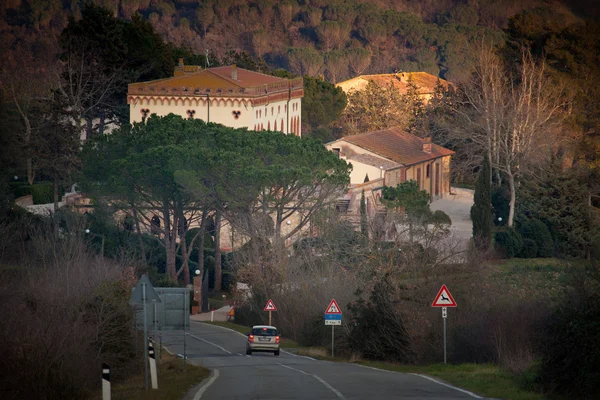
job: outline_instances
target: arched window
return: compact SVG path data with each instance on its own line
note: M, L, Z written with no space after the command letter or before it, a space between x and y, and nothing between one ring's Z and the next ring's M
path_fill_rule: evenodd
M285 128L284 121L285 120L281 119L281 125L280 125L281 127L281 131L284 132L285 132Z
M278 107L278 115L281 111L280 110L280 104Z
M279 130L277 128L277 122L275 119L274 124L274 131L275 131Z
M270 131L271 130L270 125L270 121L268 121L268 123L267 130Z
M430 178L431 166L429 163L426 167L426 178Z
M271 112L272 117L274 114L274 108L272 105Z

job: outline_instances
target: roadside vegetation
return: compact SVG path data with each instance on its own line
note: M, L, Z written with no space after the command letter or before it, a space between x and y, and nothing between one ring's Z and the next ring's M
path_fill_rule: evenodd
M143 372L129 377L121 382L117 382L111 385L112 391L112 399L119 400L181 400L190 389L197 385L204 379L208 377L210 373L208 369L188 363L184 369L183 360L176 357L164 351L157 367L157 372L159 384L158 390L149 389L147 392L144 387L144 376ZM93 398L97 399L102 399L101 393Z
M271 298L278 307L272 318L288 345L324 356L331 343L330 328L323 325L324 307L335 297L344 312L343 325L335 330L336 358L423 372L491 396L519 398L517 386L541 396L591 398L600 393L600 294L600 150L599 76L600 28L598 21L576 16L566 5L553 9L533 0L517 7L502 1L470 5L434 6L436 2L406 3L396 10L390 2L224 2L206 1L193 13L189 2L112 2L113 9L75 2L61 15L63 2L10 1L0 6L3 17L0 68L0 319L0 384L5 398L84 399L97 394L102 361L135 387L140 370L128 297L139 275L145 272L156 286L183 286L199 275L211 294L223 294L236 303L236 323L247 327L268 322L262 307ZM285 77L306 76L301 122L307 137L235 129L180 116L149 116L141 123L128 125L127 83L170 77L178 57L193 65L228 64ZM360 214L349 217L335 206L348 189L350 165L323 147L323 141L376 128L388 122L454 150L452 181L475 189L472 240L453 236L449 216L430 209L430 196L411 181L382 189L379 201L362 204ZM430 100L424 103L411 82L405 96L373 83L364 92L347 95L332 84L351 75L421 69L454 81L452 87L437 86ZM459 306L448 311L448 366L442 366L442 317L430 304L442 283L448 286ZM28 196L35 202L54 203L50 215L34 215L14 203ZM92 203L58 209L62 194L76 188ZM224 254L221 228L228 226L233 250ZM208 43L223 51L200 54ZM235 25L240 29L228 36L222 30ZM213 298L211 307L224 304L221 298ZM391 118L380 118L386 108Z

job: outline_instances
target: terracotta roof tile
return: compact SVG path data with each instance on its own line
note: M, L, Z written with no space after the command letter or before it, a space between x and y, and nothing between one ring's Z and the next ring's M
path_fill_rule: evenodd
M353 144L370 151L378 155L402 164L406 166L430 160L444 156L453 155L454 151L445 148L436 144L432 144L432 148L430 153L423 151L423 145L425 140L404 131L396 127L362 134L343 137L342 140Z
M302 88L301 78L290 80L243 69L237 68L237 79L232 79L232 66L226 66L204 69L195 69L186 70L189 66L179 66L182 71L176 70L176 76L157 80L129 84L130 92L151 91L155 93L177 90L190 90L199 89L203 92L209 90L213 92L220 91L224 93L230 92L243 92L256 95L282 91L287 91L290 85L294 88ZM250 92L245 89L250 89Z

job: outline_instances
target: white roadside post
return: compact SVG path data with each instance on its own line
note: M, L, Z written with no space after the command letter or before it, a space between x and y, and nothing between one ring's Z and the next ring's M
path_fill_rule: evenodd
M432 307L441 307L442 311L443 325L443 344L444 360L444 364L447 364L447 336L446 331L447 311L447 307L457 307L456 303L445 284L442 286L439 291L432 304Z
M102 400L111 400L111 394L110 373L110 366L103 362L102 367Z
M160 298L154 289L147 275L142 275L136 287L133 291L129 303L131 305L143 305L143 319L144 339L143 346L146 346L148 342L147 330L148 310L147 303L155 302L156 303L161 303ZM148 391L148 367L149 363L148 356L148 352L144 350L145 388Z
M272 326L272 311L277 311L277 309L272 300L273 299L269 299L267 303L264 308L264 311L268 311L269 313L269 326Z
M332 299L330 303L325 312L325 325L332 325L332 342L331 353L332 359L334 356L334 330L336 325L341 325L342 319L342 313L340 308L335 299Z
M157 368L155 356L154 346L152 340L150 339L148 343L148 353L150 365L150 369L151 381L152 389L158 389L157 372Z

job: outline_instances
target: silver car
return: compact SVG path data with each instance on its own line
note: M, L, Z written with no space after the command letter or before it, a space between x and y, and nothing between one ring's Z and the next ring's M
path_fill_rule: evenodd
M251 332L247 333L248 339L246 346L246 354L251 355L253 351L273 352L278 357L280 353L280 337L276 327L264 325L256 325L258 326L253 326Z

